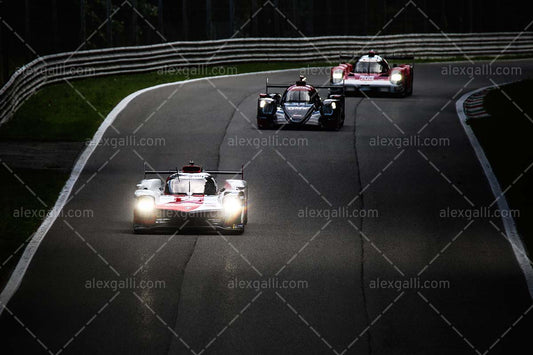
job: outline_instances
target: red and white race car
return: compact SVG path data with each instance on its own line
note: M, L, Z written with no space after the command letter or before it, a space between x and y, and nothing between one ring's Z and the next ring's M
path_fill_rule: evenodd
M173 170L163 171L145 170L145 178L137 185L137 189L134 194L133 229L135 233L158 229L204 228L242 233L247 222L247 203L248 197L247 182L243 179L243 170L237 171L205 171L191 161L190 164L182 167L182 170ZM227 179L220 188L212 175L240 175L241 179ZM146 175L157 175L159 178L146 179ZM163 181L164 175L169 176Z
M339 93L343 85L346 95L362 92L382 93L393 94L399 96L408 96L412 94L413 90L414 63L410 64L394 64L390 65L384 58L378 55L372 50L368 54L361 56L355 64L345 63L332 68L330 80L332 86L337 86ZM411 56L403 56L401 57L391 57L394 59L415 59Z

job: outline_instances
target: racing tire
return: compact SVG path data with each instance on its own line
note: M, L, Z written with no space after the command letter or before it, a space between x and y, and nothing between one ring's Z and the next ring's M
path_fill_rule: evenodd
M136 234L146 234L146 229L134 225L133 228L133 233Z
M343 127L343 123L342 119L337 121L333 123L325 124L321 127L324 127L322 128L328 131L338 131Z
M409 89L407 95L408 96L412 96L413 92L414 77L414 73L412 71L411 74Z
M273 129L275 125L274 124L271 119L264 119L260 120L258 117L257 122L257 128L260 130L264 130Z
M392 97L399 98L404 98L408 96L408 90L406 89L403 91L398 93L394 93L393 92Z
M243 234L245 230L244 226L241 228L237 229L228 231L227 233L233 235L241 235Z
M244 223L242 226L237 228L233 229L226 227L226 229L221 233L225 234L234 235L243 234L245 229Z

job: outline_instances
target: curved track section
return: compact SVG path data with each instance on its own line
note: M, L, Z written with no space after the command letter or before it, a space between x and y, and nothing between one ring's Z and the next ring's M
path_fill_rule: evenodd
M3 353L132 353L185 354L189 353L430 354L509 353L528 343L527 330L531 329L530 302L526 284L507 241L493 225L500 226L499 220L442 217L443 209L468 210L491 204L492 196L482 171L458 121L453 102L464 90L487 85L487 78L442 77L439 64L418 65L414 96L404 99L380 98L348 98L345 127L339 132L304 130L258 131L253 127L257 93L263 90L265 73L164 87L139 96L122 111L100 145L89 160L66 207L94 211L93 219L58 218L42 243L21 286L0 319ZM196 234L189 232L176 235L134 235L131 231L132 195L136 182L142 178L143 161L155 168L170 168L192 159L211 168L237 168L244 163L250 188L249 224L244 235ZM298 71L269 74L272 82L292 82ZM443 146L423 146L413 137L449 139ZM418 281L444 281L440 289L413 287ZM157 288L132 287L132 280L159 283ZM109 144L135 135L128 145ZM323 83L326 76L307 77L310 82ZM165 145L156 147L140 143L157 140ZM399 290L397 281L412 282ZM528 73L533 68L520 61Z

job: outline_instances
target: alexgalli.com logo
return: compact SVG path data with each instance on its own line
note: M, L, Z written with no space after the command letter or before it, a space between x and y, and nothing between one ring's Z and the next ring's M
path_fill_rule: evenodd
M239 279L236 277L229 280L227 286L231 289L252 289L257 291L261 290L270 289L305 289L309 288L309 283L305 280L281 280L276 277L271 277L264 279L257 279L247 280Z
M465 65L450 64L441 67L441 75L446 76L465 76L469 77L478 76L522 76L522 68L518 66L502 66L489 64L469 65Z
M422 280L418 277L410 277L412 278L400 279L384 279L378 278L370 281L369 287L372 289L394 289L399 292L403 290L411 290L434 289L450 289L450 280Z
M99 146L110 147L114 149L118 148L131 147L162 147L166 146L166 139L163 137L138 137L134 135L126 135L128 136L116 137L103 137L99 142L93 142L92 139L86 139L86 146Z
M298 218L324 218L328 219L335 218L379 218L379 211L376 209L351 209L345 206L340 206L342 207L327 209L314 209L306 207L303 209L298 210Z
M126 277L128 278L120 279L109 280L95 279L95 278L85 281L85 289L110 289L114 291L123 290L148 289L162 289L166 288L166 282L163 280L138 280L134 277Z
M369 138L369 146L374 147L393 147L398 149L405 148L430 147L450 147L451 143L450 139L446 137L422 137L419 135L408 135L410 136L395 137L391 137L375 136Z
M76 218L92 218L94 215L94 211L89 209L62 209L59 211L43 209L27 209L21 206L20 208L13 210L12 216L15 218L38 218L43 219L47 217Z
M439 218L451 218L482 219L498 218L507 217L520 218L520 211L515 209L507 210L501 210L483 206L482 207L469 209L453 209L449 207L439 210Z
M308 139L303 137L281 137L278 135L269 135L271 136L259 137L241 137L237 136L229 137L227 142L229 147L253 147L257 149L267 147L307 147L309 143Z

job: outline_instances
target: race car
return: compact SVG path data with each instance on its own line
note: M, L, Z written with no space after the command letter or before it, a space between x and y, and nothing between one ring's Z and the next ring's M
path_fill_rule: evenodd
M384 58L378 55L374 51L370 51L369 53L360 57L355 65L348 63L341 64L331 69L330 83L338 89L332 91L340 92L344 91L347 95L362 92L381 93L392 94L403 97L412 95L413 89L414 63L410 64L394 64L390 65ZM405 56L399 57L397 56L392 59L415 59L411 56Z
M322 100L320 97L317 89L332 89L328 86L314 86L307 84L305 77L300 76L300 79L293 85L270 85L267 78L266 92L259 95L257 107L257 125L259 129L265 129L283 125L297 127L305 125L312 125L327 129L338 130L343 126L345 118L344 105L345 102L342 90L337 94L328 94L328 99ZM269 93L269 88L282 88L286 90L282 93Z
M238 234L243 233L247 220L248 191L243 170L237 171L213 171L205 170L191 161L188 165L183 166L181 170L174 170L158 171L145 169L144 178L138 185L134 195L133 218L133 229L135 233L166 229L178 230L182 228L204 228L222 231L230 231ZM233 175L232 179L226 179L219 188L213 175L224 175ZM147 175L157 175L157 178L147 178ZM233 179L238 175L242 179ZM164 181L163 176L167 176Z

